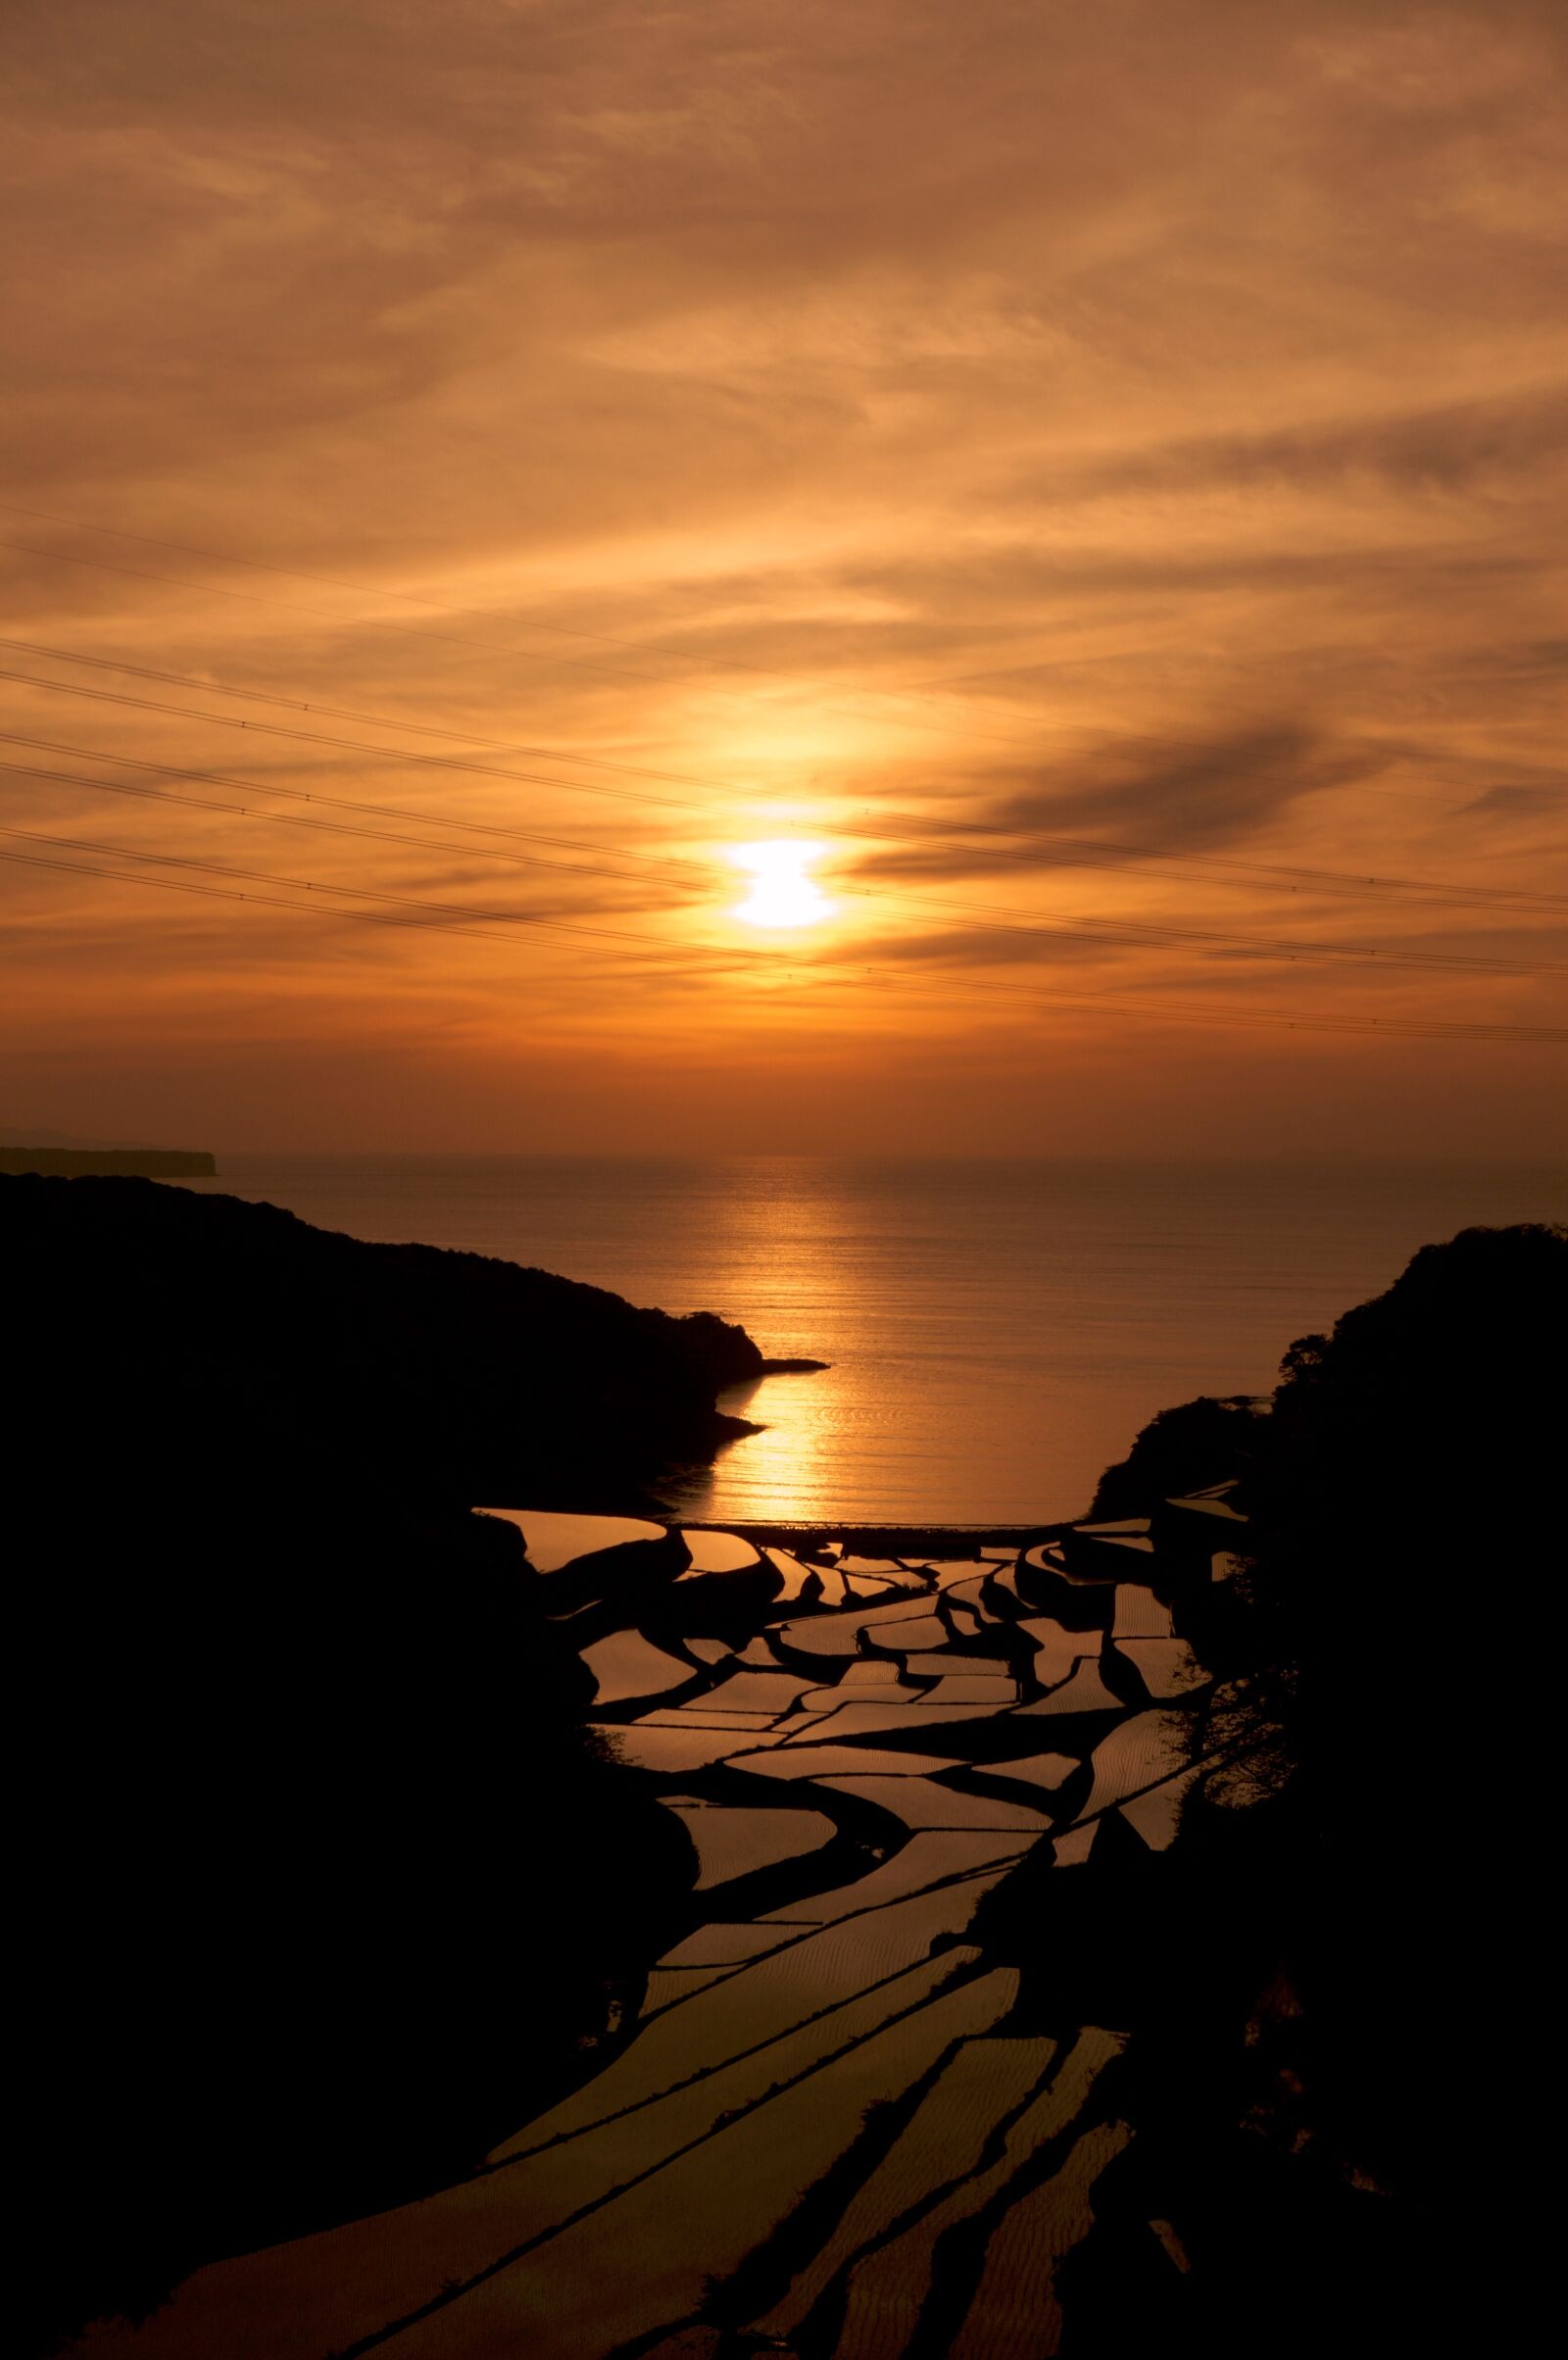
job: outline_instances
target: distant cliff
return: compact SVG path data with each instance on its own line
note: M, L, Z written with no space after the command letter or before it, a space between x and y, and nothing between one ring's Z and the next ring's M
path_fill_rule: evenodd
M113 1149L103 1150L74 1148L0 1146L0 1174L74 1177L91 1175L175 1179L217 1176L214 1155L204 1151Z

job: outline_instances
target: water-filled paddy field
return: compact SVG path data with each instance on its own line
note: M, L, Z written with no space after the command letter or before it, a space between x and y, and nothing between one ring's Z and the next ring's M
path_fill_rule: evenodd
M1086 1861L1149 1856L1171 1843L1182 1795L1206 1769L1193 1736L1207 1678L1172 1626L1172 1596L1228 1576L1237 1525L1221 1489L1138 1523L1058 1528L1027 1548L948 1540L928 1555L867 1556L846 1536L806 1536L792 1551L736 1534L691 1533L679 1551L657 1525L508 1510L596 1686L595 1723L614 1751L650 1779L692 1850L689 1929L657 1962L571 2092L502 2142L472 2175L415 2203L200 2271L146 2324L95 2328L80 2348L103 2360L320 2360L385 2349L399 2360L713 2360L760 2349L836 2360L1034 2360L1058 2349L1070 2321L1072 2257L1095 2228L1097 2188L1139 2134L1117 2109L1114 2067L1126 2040L1112 2024L1040 2025L1026 2009L1007 1902L1023 1872L1070 1881Z

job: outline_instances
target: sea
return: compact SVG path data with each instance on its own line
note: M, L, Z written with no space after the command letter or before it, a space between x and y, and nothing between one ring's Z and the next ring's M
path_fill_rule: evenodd
M723 1405L760 1424L669 1500L690 1518L1004 1525L1081 1516L1101 1474L1157 1410L1201 1394L1266 1394L1287 1347L1388 1286L1419 1248L1474 1224L1568 1219L1568 1166L1344 1164L1324 1159L1213 1164L1032 1160L922 1161L799 1156L689 1159L526 1156L234 1155L200 1190L273 1203L318 1225L371 1241L424 1241L560 1272L675 1313L708 1309L744 1325L767 1354L826 1359L824 1372L776 1376L725 1396Z

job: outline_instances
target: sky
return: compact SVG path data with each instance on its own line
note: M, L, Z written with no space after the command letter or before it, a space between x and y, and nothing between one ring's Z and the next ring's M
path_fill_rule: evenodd
M1568 607L1567 18L1557 0L1411 8L1331 0L9 0L2 35L8 364L0 393L0 1125L220 1149L1548 1155L1568 1150Z

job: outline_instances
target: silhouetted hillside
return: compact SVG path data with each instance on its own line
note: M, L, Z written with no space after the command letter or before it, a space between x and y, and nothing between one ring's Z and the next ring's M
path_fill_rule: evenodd
M416 1245L372 1245L314 1228L278 1208L134 1180L0 1178L0 1254L14 1350L24 1354L28 1394L48 1444L58 1420L95 1409L94 1451L112 1450L131 1473L176 1453L183 1483L217 1487L244 1480L269 1461L330 1484L368 1479L422 1498L466 1503L480 1496L563 1506L639 1504L660 1475L754 1429L713 1409L717 1390L762 1373L767 1364L745 1331L705 1313L678 1320L585 1285L504 1261Z
M331 1507L280 1486L259 1465L255 1490L221 1517L184 1504L176 1482L152 1481L129 1499L7 1505L20 1824L12 1853L17 2030L26 2068L11 2120L22 2211L8 2318L24 2351L102 2309L146 2308L196 2263L380 2207L462 2172L585 2061L620 1980L635 1977L678 1918L692 1870L670 1819L584 1734L582 1667L543 1615L514 1527L478 1517Z
M714 1388L761 1366L751 1340L715 1319L670 1320L590 1288L470 1255L356 1244L273 1210L134 1181L0 1179L0 1234L11 1389L3 1517L13 1688L17 2039L29 2070L11 2126L24 2183L9 2325L25 2351L104 2309L146 2307L198 2262L383 2205L459 2173L586 2061L621 1980L638 1975L683 1909L695 1863L676 1824L583 1730L588 1677L545 1610L515 1528L466 1512L480 1495L609 1504L737 1429L712 1411Z
M1452 2035L1455 2008L1508 2011L1522 1962L1540 1953L1547 1898L1541 1877L1546 1800L1559 1778L1551 1711L1557 1619L1551 1568L1561 1560L1559 1499L1568 1406L1562 1348L1568 1329L1568 1230L1534 1226L1468 1232L1419 1253L1390 1291L1290 1349L1249 1495L1253 1518L1249 1582L1213 1620L1203 1643L1242 1681L1240 1711L1280 1730L1299 1819L1312 1905L1298 1935L1298 1978L1321 2026L1320 2100L1375 2178L1445 2202L1474 2141L1499 2136L1523 2093L1517 2079L1480 2061L1457 2091L1432 2071Z
M1193 1798L1176 1847L1164 1860L1101 1864L1053 1922L1039 1969L1070 2007L1109 2006L1138 2030L1126 2098L1146 2135L1137 2167L1107 2179L1100 2227L1074 2269L1105 2335L1071 2346L1086 2353L1192 2349L1216 2354L1498 2348L1549 2237L1544 2185L1522 2161L1536 2133L1555 2122L1549 1918L1557 1780L1554 1698L1562 1439L1567 1430L1568 1230L1528 1226L1468 1232L1420 1252L1389 1291L1289 1349L1269 1412L1238 1422L1235 1403L1196 1402L1153 1422L1102 1489L1126 1512L1237 1473L1250 1521L1214 1536L1246 1558L1240 1579L1196 1585L1178 1603L1178 1622L1225 1679L1200 1748L1231 1765ZM1174 2220L1195 2276L1149 2268L1147 2222ZM1134 1502L1125 1486L1139 1472L1161 1489Z
M1249 1397L1200 1397L1157 1413L1138 1434L1126 1458L1105 1469L1100 1480L1088 1514L1097 1520L1148 1515L1172 1497L1248 1475L1253 1464L1268 1404Z

